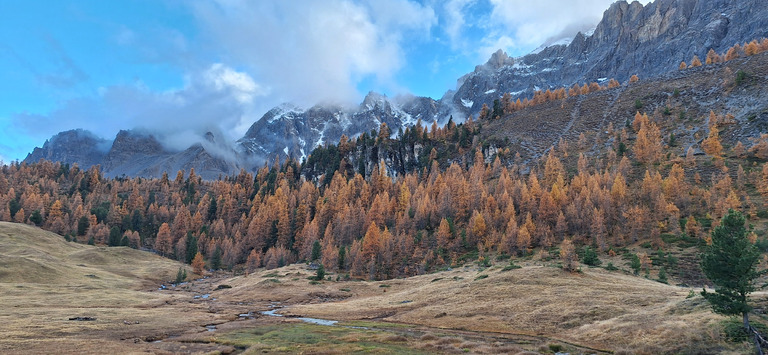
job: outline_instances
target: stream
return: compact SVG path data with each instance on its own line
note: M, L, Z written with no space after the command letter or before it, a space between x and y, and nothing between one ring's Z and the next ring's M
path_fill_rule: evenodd
M328 326L335 326L339 321L305 317L298 317L298 319L306 323ZM278 317L283 317L283 315L275 313L283 307L275 307L275 305L270 305L273 309L266 311L262 311L261 314L269 316Z

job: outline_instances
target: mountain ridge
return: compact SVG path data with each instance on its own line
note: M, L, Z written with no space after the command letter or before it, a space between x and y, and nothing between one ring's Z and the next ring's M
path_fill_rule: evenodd
M637 2L616 1L605 11L602 19L591 34L578 33L566 44L553 44L519 58L512 58L500 49L491 56L488 61L458 79L456 89L447 91L439 100L417 96L389 98L371 91L357 107L323 104L304 109L291 104L279 105L266 113L249 128L246 134L231 146L218 146L218 155L203 145L194 145L181 152L173 152L155 146L153 156L144 150L140 143L121 145L116 136L109 155L100 155L99 151L88 147L97 144L104 145L104 141L81 139L51 139L41 148L37 148L23 161L32 162L43 158L87 166L100 164L107 175L118 176L122 174L152 177L159 177L165 169L187 169L205 170L204 178L213 179L220 175L233 175L243 168L252 172L270 159L291 157L302 160L317 146L337 142L342 136L355 137L386 124L393 135L417 123L428 124L436 120L441 126L454 116L454 122L460 122L470 115L477 115L485 104L490 107L506 92L514 98L529 98L535 91L615 78L623 82L638 73L647 78L656 77L676 69L679 62L698 54L702 58L710 47L721 53L733 44L768 36L768 2L758 0L718 1L688 0L657 0L644 6ZM85 147L82 153L74 154L78 147ZM147 140L148 147L153 146L152 140Z

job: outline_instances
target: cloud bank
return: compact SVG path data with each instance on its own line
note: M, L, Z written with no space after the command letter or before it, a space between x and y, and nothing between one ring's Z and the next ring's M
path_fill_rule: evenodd
M31 140L40 146L44 140L61 131L77 128L87 129L104 138L113 138L119 129L144 129L156 135L170 149L183 149L202 140L205 132L212 131L221 139L231 141L238 139L269 109L286 101L306 107L319 103L358 104L368 90L407 94L409 85L429 77L418 75L420 71L436 76L451 72L452 79L471 70L500 48L514 56L524 54L548 40L573 36L578 31L595 25L613 0L529 1L517 0L324 0L260 1L238 0L201 0L184 2L170 2L173 16L185 17L180 24L154 25L115 22L101 28L116 55L97 57L105 62L88 63L100 67L115 67L115 71L138 72L134 79L104 80L104 72L82 64L83 56L66 46L73 41L58 41L60 34L43 38L53 75L34 73L38 81L55 90L51 97L61 99L49 113L20 108L0 124L5 134L0 150L5 156L17 156ZM402 73L414 73L416 78L402 77ZM76 95L71 89L73 85L81 89ZM457 69L457 63L464 63L465 67Z
M543 44L565 38L572 38L577 32L587 30L595 26L600 20L604 11L616 0L581 0L559 1L493 0L484 1L472 0L451 0L443 5L444 30L450 39L453 48L463 48L465 52L477 55L477 61L484 61L496 50L503 49L515 55L521 55ZM641 4L647 4L651 0L641 0Z
M112 138L119 129L139 129L151 132L160 138L168 148L176 150L184 149L202 140L203 134L208 131L225 133L224 139L232 139L231 133L246 129L256 118L253 109L253 101L269 93L269 89L258 84L246 73L237 71L218 62L202 72L187 77L185 86L181 89L162 92L152 91L140 82L130 85L119 85L100 88L97 96L67 101L63 106L46 115L26 113L18 114L13 118L15 127L27 135L43 140L58 132L81 127L103 137Z
M398 87L392 76L406 64L402 45L406 38L429 36L431 27L436 21L436 15L431 8L406 0L378 1L374 0L359 2L337 0L325 1L300 0L296 1L254 1L219 0L193 3L194 13L212 41L218 43L228 60L244 66L260 81L268 83L278 100L295 102L302 105L310 105L321 101L352 102L359 100L358 84L366 80L385 87Z

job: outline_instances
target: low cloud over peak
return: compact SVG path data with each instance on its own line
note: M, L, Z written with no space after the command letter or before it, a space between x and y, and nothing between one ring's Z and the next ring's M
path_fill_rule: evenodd
M49 114L18 114L13 117L13 125L28 135L42 140L54 134L74 127L87 129L104 138L111 138L121 129L140 129L152 132L170 149L180 150L203 140L203 136L207 131L223 132L221 139L235 140L258 118L254 113L253 101L269 92L255 81L246 73L239 72L220 63L216 63L199 73L189 75L183 88L161 92L154 92L140 82L130 85L118 85L99 88L97 96L71 100Z
M397 87L392 76L406 64L402 44L405 35L427 37L437 17L431 8L407 0L354 2L346 0L273 2L222 1L193 3L194 13L212 42L216 42L231 61L248 68L258 80L268 83L280 101L293 101L303 105L309 105L322 101L353 102L361 99L357 87L361 81L369 80L385 87Z

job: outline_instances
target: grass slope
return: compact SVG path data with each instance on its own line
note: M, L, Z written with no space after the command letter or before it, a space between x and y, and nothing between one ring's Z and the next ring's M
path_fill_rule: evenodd
M473 265L427 275L377 282L355 281L309 282L315 272L299 264L232 277L220 275L157 292L157 284L174 278L180 264L149 253L123 248L107 248L68 243L60 236L25 225L0 223L0 291L2 295L0 353L206 353L210 352L279 353L514 353L529 351L552 353L554 348L574 353L599 353L618 352L642 354L677 353L750 353L749 344L726 343L721 332L724 318L713 314L700 295L689 297L690 289L663 284L617 271L611 272L596 268L584 268L582 273L569 273L540 260L521 261L522 269L503 271L501 265L483 269ZM272 306L284 307L279 313L343 321L334 327L306 324L292 317L269 317L258 314ZM755 302L761 310L766 306L765 293L757 293ZM77 316L98 318L90 322L68 321ZM254 320L237 317L242 313L254 314ZM214 332L207 331L204 325L217 325ZM223 283L232 288L217 289Z
M202 321L204 312L185 305L184 312L173 306L176 296L151 291L164 281L173 280L180 264L153 254L122 247L118 248L98 247L66 242L61 236L26 225L0 222L0 289L3 305L0 309L0 321L3 335L0 339L0 353L31 353L48 354L54 352L62 354L75 353L128 353L136 351L157 351L157 346L146 341L190 327L190 323ZM95 317L96 321L70 321L69 317Z
M597 269L586 269L581 273L570 274L554 267L529 265L521 269L504 271L499 267L484 270L468 267L405 279L376 282L327 282L315 286L315 293L328 297L340 293L352 293L351 297L341 302L302 301L312 303L290 307L283 313L328 319L347 320L374 320L424 326L440 329L469 331L487 335L498 334L524 335L578 346L584 349L611 351L628 350L634 353L717 353L743 350L739 345L727 344L722 339L720 325L724 318L713 314L704 300L698 295L688 299L690 289L667 285L639 277ZM307 280L282 279L277 289L298 291ZM239 287L241 296L258 289L260 281L255 278Z

